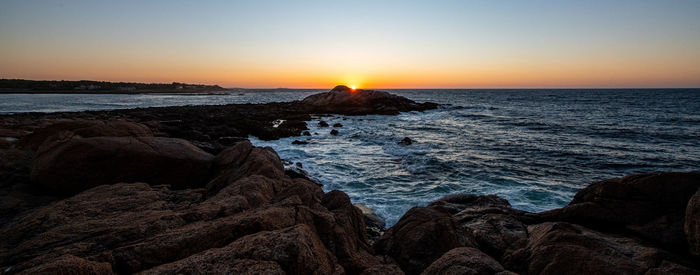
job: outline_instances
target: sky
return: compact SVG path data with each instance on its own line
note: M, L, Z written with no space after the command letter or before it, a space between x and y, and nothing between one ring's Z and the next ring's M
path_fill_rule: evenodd
M700 0L545 1L541 0L503 1L270 1L264 0L242 1L67 1L1 0L0 5L0 78L130 81L141 82L185 82L249 88L330 88L339 84L370 88L521 88L700 87Z

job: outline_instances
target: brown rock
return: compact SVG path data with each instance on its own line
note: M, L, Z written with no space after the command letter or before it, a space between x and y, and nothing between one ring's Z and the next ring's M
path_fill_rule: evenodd
M407 274L419 274L433 262L446 252L454 248L466 246L473 247L474 245L470 235L461 228L450 214L427 207L415 207L410 210L374 244L376 252L392 257Z
M400 267L394 264L384 264L376 266L364 270L361 274L362 275L402 275L406 274L400 269Z
M477 249L468 247L461 247L450 250L435 261L421 274L426 275L453 274L471 274L476 275L485 274L483 275L494 274L504 271L504 268L495 260Z
M203 220L190 223L181 227L173 228L133 244L117 248L111 252L112 258L116 269L121 273L130 273L175 261L211 248L224 246L241 237L263 231L281 229L295 225L295 213L293 208L274 206L242 212L236 215L212 220Z
M510 204L504 199L493 195L483 196L479 196L471 194L458 194L454 195L449 195L428 205L431 207L441 209L453 213L455 218L461 226L473 236L478 246L482 251L495 258L500 260L504 254L521 248L526 245L528 236L527 226L521 221L525 219L524 212L511 208Z
M545 223L531 226L528 228L531 235L527 247L521 253L527 256L522 259L522 265L528 267L521 271L530 274L644 274L648 269L662 267L663 261L673 258L671 254L655 248L645 246L631 238L603 234L578 225L561 222L557 223ZM667 261L664 269L669 270L675 269L680 270L688 268ZM523 256L516 256L512 259L520 258Z
M70 255L64 255L54 260L47 262L35 267L26 270L22 273L29 274L114 274L109 263L103 262L96 262L77 257Z
M234 257L241 259L248 259L262 261L272 261L276 262L281 266L283 270L289 274L332 274L342 268L335 264L333 255L326 249L321 241L311 229L305 225L298 225L291 228L273 231L265 231L244 237L234 242L229 246L230 250Z
M145 183L121 184L103 185L85 191L72 197L41 207L6 225L0 229L3 240L0 244L0 266L12 266L17 271L53 261L66 254L102 262L111 262L110 257L102 257L103 253L119 246L136 242L148 236L152 236L173 228L183 226L187 222L182 213L190 209L192 204L202 200L203 190L184 190L172 191L163 187L152 187Z
M206 184L209 194L213 195L223 188L243 177L253 175L260 175L272 179L286 179L284 167L279 157L274 150L268 147L263 148L257 147L253 148L252 144L248 141L243 141L232 147L226 149L217 155L213 162L214 178Z
M47 140L52 141L59 140L63 138L75 136L86 137L149 137L153 136L152 131L146 126L142 124L121 120L111 120L107 121L75 119L77 120L59 120L55 122L51 122L46 126L38 130L23 140L23 146L32 150L36 150Z
M208 175L211 161L214 157L184 140L179 139L155 137L95 137L91 138L72 138L66 141L62 141L38 152L33 162L31 174L32 179L47 189L59 193L75 193L97 185L140 181L155 185L167 184L177 188L181 188L202 186Z
M685 217L684 232L687 238L690 254L700 257L700 189L698 189L689 201L685 213Z
M690 198L700 186L700 173L654 173L635 175L593 183L577 193L571 203L567 207L537 214L542 220L553 221L566 221L605 231L612 231L628 230L637 234L664 247L677 251L687 251L687 241L683 231L686 207Z
M144 275L149 274L258 274L281 275L287 274L276 261L262 261L243 259L235 259L231 257L231 252L224 249L214 249L208 250L204 253L195 255L181 261L176 262L159 266L139 273Z
M372 250L368 243L363 219L361 211L353 206L348 195L338 190L334 190L322 196L321 205L333 214L329 216L314 210L314 225L319 235L330 251L339 257L339 263L344 267L346 272L356 274L369 267L374 266L379 264L379 260L367 252Z

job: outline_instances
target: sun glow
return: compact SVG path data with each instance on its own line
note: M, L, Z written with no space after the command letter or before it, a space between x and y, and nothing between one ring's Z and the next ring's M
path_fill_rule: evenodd
M351 86L351 88L350 86L351 90L354 90L352 91L356 90L356 86Z

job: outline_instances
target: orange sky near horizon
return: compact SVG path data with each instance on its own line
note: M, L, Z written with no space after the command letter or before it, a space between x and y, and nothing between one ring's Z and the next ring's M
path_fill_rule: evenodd
M15 78L39 80L93 80L160 83L181 82L248 88L310 88L327 89L339 84L368 88L606 88L700 87L700 7L700 1L675 0L670 2L621 0L613 5L603 0L550 2L540 0L516 2L506 5L485 1L396 2L382 1L326 2L322 1L276 2L241 1L200 4L184 1L106 3L90 1L45 2L11 1L0 3L0 78ZM351 19L335 17L338 9L354 15Z

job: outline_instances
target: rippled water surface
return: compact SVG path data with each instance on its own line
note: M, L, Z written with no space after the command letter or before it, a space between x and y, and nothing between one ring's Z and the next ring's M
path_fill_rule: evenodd
M275 141L261 141L251 136L254 145L272 147L286 160L300 162L313 178L323 184L325 191L339 189L348 193L354 202L366 204L387 220L388 225L394 224L406 210L452 193L496 194L509 200L514 207L530 211L541 211L563 206L569 202L577 190L594 181L635 173L655 171L700 171L700 90L397 90L393 92L418 101L430 101L452 105L433 111L404 113L397 116L336 116L316 118L308 124L313 136L287 138ZM153 95L94 96L76 95L49 95L50 105L42 105L40 95L14 95L18 104L8 103L8 95L0 95L0 112L53 111L125 108L151 106L216 104L254 102L286 101L300 99L316 91L278 91L212 96ZM318 128L319 120L343 125L338 136L329 135L330 128ZM407 147L396 144L406 136L415 142ZM307 145L291 145L296 139L309 141Z
M514 207L530 211L542 211L566 205L579 189L594 181L635 173L655 171L700 171L700 90L620 90L454 91L438 91L394 91L417 101L430 101L459 105L421 113L417 111L396 116L322 117L308 123L314 136L290 138L268 142L253 139L255 144L274 147L284 159L302 163L304 168L328 190L339 189L348 193L354 202L366 204L393 225L411 206L422 205L451 193L496 194L509 200ZM318 120L342 124L337 137L329 135L330 129L317 127ZM411 145L403 146L396 143L406 136L416 141ZM294 139L309 140L308 145L291 145Z

